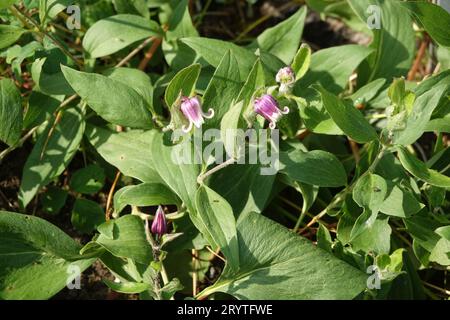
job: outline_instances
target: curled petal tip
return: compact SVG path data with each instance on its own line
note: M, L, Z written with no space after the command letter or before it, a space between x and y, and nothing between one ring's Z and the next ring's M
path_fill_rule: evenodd
M285 115L289 113L290 111L289 107L285 106L281 112L281 113Z
M193 124L193 123L194 122L190 121L188 126L186 128L186 125L184 125L182 126L182 130L184 133L188 133L192 130Z
M276 122L270 122L269 127L270 129L274 130L276 127Z
M215 113L213 109L211 108L209 108L207 113L204 113L202 112L203 117L207 119L210 119L214 117Z

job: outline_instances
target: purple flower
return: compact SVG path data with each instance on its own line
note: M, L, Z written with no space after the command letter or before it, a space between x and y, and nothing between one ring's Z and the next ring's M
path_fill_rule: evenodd
M295 82L295 74L291 67L287 66L279 70L276 76L276 82L280 84L280 86L279 90L282 94L290 92Z
M182 130L186 133L190 132L194 124L199 129L204 122L204 118L211 119L214 115L214 110L209 108L208 113L203 113L201 103L197 96L191 98L185 97L181 97L181 110L182 112L189 122L189 125L186 129L186 126L183 126Z
M269 128L275 129L277 121L285 114L289 113L289 107L284 107L283 111L280 110L277 102L270 94L266 94L261 97L254 100L254 111L258 114L262 116L270 122Z
M164 235L167 231L167 225L165 215L163 210L161 206L159 206L157 210L151 226L151 232L160 236Z

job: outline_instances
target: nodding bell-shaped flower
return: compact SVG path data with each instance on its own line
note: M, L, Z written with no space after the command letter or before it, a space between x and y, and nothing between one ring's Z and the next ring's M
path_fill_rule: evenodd
M254 100L254 111L258 114L262 116L270 122L269 126L272 130L275 129L277 121L284 115L289 113L289 108L284 106L283 110L280 110L277 102L270 94L266 94L261 97Z
M151 226L151 231L152 233L160 236L164 235L167 231L167 224L165 214L162 207L160 205L157 210Z
M287 66L279 70L276 76L276 82L280 84L279 91L282 94L289 93L294 85L296 76L294 72L291 67Z
M183 132L187 133L191 131L194 124L199 129L204 122L204 118L211 119L214 115L214 110L209 108L208 113L203 113L201 104L199 98L196 96L191 98L185 97L181 97L181 110L183 114L187 119L189 123L188 127L184 126L182 128Z

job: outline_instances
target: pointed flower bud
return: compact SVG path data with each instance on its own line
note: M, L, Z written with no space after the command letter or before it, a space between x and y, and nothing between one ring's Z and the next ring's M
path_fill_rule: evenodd
M186 133L190 132L194 124L199 129L204 122L204 118L211 119L214 115L214 110L209 108L208 113L203 113L201 104L199 98L196 96L191 98L185 97L181 97L181 110L183 114L187 119L189 123L188 127L184 126L183 125L182 130Z
M282 112L279 108L277 101L269 94L266 94L261 97L254 100L254 111L258 114L262 116L270 122L269 128L275 129L277 121L284 115L289 113L289 108L285 106Z
M167 231L167 226L165 214L161 206L159 206L157 210L151 226L151 231L152 233L160 236L164 235Z
M276 82L280 84L279 92L283 94L285 93L289 93L292 89L295 83L295 79L296 77L294 72L291 67L287 66L279 70L276 76Z

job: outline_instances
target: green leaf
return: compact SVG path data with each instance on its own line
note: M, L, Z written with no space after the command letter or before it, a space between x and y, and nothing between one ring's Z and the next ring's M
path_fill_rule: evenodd
M228 111L241 90L242 86L241 79L239 75L238 61L231 51L227 51L223 57L212 78L208 85L208 86L203 97L203 103L205 110L213 109L215 113L213 118L205 124L207 128L216 127L220 122L225 113Z
M181 70L180 70L170 82L165 92L165 99L167 106L171 107L176 101L180 94L187 97L191 96L194 92L197 81L200 73L201 67L199 64L194 64Z
M407 118L404 130L394 131L392 140L394 144L409 145L413 143L421 137L427 126L433 112L438 105L441 98L450 87L450 85L444 83L433 88L429 91L419 96L415 101L411 112Z
M11 146L18 142L21 134L23 121L23 111L20 92L16 87L13 81L9 79L0 79L0 124L1 122L0 131L0 140Z
M197 177L200 171L200 167L195 163L191 145L189 141L173 146L164 146L163 135L159 133L153 135L152 139L149 142L151 146L150 150L153 156L151 157L153 166L167 186L176 193L186 206L191 215L195 207L194 204L195 195L197 187Z
M276 175L261 175L262 166L258 164L232 164L212 175L208 182L209 186L220 195L232 206L235 216L239 217L242 213L246 213L251 211L260 213L264 210L268 203L276 177Z
M293 71L294 71L296 78L297 81L303 77L307 72L310 66L311 62L311 56L312 52L310 47L306 44L302 44L299 49L293 60L292 66L291 66Z
M71 219L72 225L80 232L88 234L95 230L98 226L105 222L105 215L103 209L95 202L90 200L84 199L76 199L72 212Z
M379 209L382 213L393 216L404 218L408 218L422 209L425 206L419 202L411 191L401 187L399 184L388 180L387 183L387 193L386 197L381 205Z
M163 40L162 47L166 61L174 70L179 70L189 65L195 61L196 57L195 51L184 43L177 40L184 37L196 37L199 35L192 22L191 16L189 10L189 0L181 0L173 11L169 21L169 28L167 31Z
M52 96L44 94L38 91L32 91L28 101L28 108L23 121L24 121L23 127L26 129L30 129L36 126L41 124L52 116L64 98L64 96Z
M17 2L19 1L17 0L3 0L1 4L0 5L0 9L4 9L7 8L12 5L16 3Z
M150 284L145 283L129 282L119 282L119 283L111 281L107 279L102 279L103 282L111 289L115 291L120 293L131 294L135 294L143 292L147 290L152 289L151 288Z
M228 202L218 194L207 186L203 185L198 190L196 194L196 204L197 210L196 214L201 224L197 225L196 226L209 242L212 246L220 248L227 260L227 265L230 269L237 270L239 266L239 249L236 231L236 222L233 214L233 210Z
M380 254L388 254L390 251L391 234L392 230L388 223L388 219L376 219L371 225L366 228L356 236L351 239L350 242L354 250L357 251L361 250L366 253L373 252Z
M333 120L344 133L357 142L362 143L369 142L378 138L375 130L364 117L361 112L351 105L344 102L328 91L319 85L314 88L321 94L324 107L330 115Z
M251 102L251 99L255 91L264 87L265 85L265 79L263 67L260 59L257 59L250 72L245 83L244 83L236 101L237 102L243 101L243 105L244 111L248 107Z
M176 278L174 278L161 289L161 293L162 297L164 300L168 300L172 298L176 292L183 290L184 287L183 286L180 281Z
M159 183L143 183L138 185L127 186L117 191L114 197L114 209L116 213L120 213L126 205L139 206L145 206L168 205L179 204L180 200L175 196L171 190L164 185Z
M62 289L77 276L76 270L83 271L93 263L94 259L85 259L79 254L80 246L72 239L57 227L40 218L22 214L0 211L0 258L0 298L11 300L42 299L48 299Z
M49 139L49 132L53 125L53 120L49 123L44 131L40 134L38 139L26 162L23 172L19 194L19 203L24 209L36 194L40 188L48 184L54 178L60 175L65 169L78 149L82 138L85 127L82 111L77 107L63 112L61 119L57 124Z
M420 23L425 29L432 38L439 44L443 46L450 47L450 35L448 31L448 27L450 24L450 14L443 8L437 5L423 1L413 1L409 2L402 2L401 4L405 7L409 9L412 14Z
M430 169L422 162L412 155L403 147L398 147L398 156L401 163L404 168L415 177L428 183L435 186L447 188L450 188L450 177L444 175L432 169Z
M238 234L240 269L236 272L227 267L217 282L200 293L198 297L204 297L214 292L223 292L233 295L239 299L263 300L270 299L352 299L365 289L367 275L333 256L333 255L314 246L307 240L294 234L282 226L257 213L251 213L241 216L238 222Z
M42 206L42 210L47 213L53 215L57 215L65 204L68 194L68 192L59 188L53 186L49 186L47 190L40 199Z
M120 82L98 74L80 72L62 65L62 70L66 79L79 96L98 114L107 121L119 125L135 128L152 128L153 122L149 104L140 94L131 87Z
M358 84L365 84L379 78L385 78L390 82L393 77L398 77L406 75L413 61L415 52L415 35L412 26L412 21L407 12L401 5L401 2L396 0L348 0L349 4L359 17L367 26L377 20L380 22L380 29L375 24L372 30L373 34L373 40L369 47L374 49L374 52L362 66L358 76ZM369 11L369 6L375 6L375 10Z
M115 80L133 88L137 92L145 99L151 112L154 112L153 103L153 87L152 82L150 78L147 74L140 70L131 68L122 68L112 68L105 71L104 74L109 78Z
M363 213L357 218L351 232L351 237L352 239L371 228L375 222L380 208L386 196L387 190L387 182L382 177L375 174L371 174L369 173L359 178L353 191L353 199L358 205L364 209Z
M97 165L91 164L86 167L76 171L73 175L70 181L70 188L74 191L79 193L88 194L93 194L101 190L103 187L105 179L105 174L104 169Z
M152 249L146 238L144 226L141 218L133 215L127 215L105 223L108 224L112 224L112 234L113 238L111 238L111 234L107 234L101 233L95 241L115 256L123 258L129 258L138 263L141 263L147 265L153 260ZM101 230L105 224L101 224L98 229Z
M125 14L119 14L96 22L94 25L89 28L83 40L83 47L89 54L91 58L96 58L110 55L128 46L137 41L153 36L160 36L161 32L159 25L155 22L137 15Z
M93 126L88 125L86 129L86 135L91 143L96 149L99 154L108 162L119 169L125 175L136 178L143 182L160 182L161 180L149 159L155 156L150 150L150 142L151 138L155 133L155 131L131 131L119 133Z
M353 191L353 198L359 206L368 210L374 211L378 212L382 204L385 199L387 192L387 184L386 180L382 177L378 175L370 173L366 175L358 179L358 180Z
M148 9L147 2L146 0L113 0L113 3L115 8L118 13L124 13L139 14L146 18L150 18L150 13Z
M180 40L194 50L210 64L214 67L218 67L224 55L230 50L234 57L239 57L237 60L240 79L246 78L255 61L256 57L251 51L233 44L233 43L220 40L200 37L188 37Z
M305 96L305 90L313 84L318 83L332 93L337 94L343 91L347 84L349 78L353 72L359 65L373 50L359 45L345 45L325 49L315 52L311 57L310 69L302 79L295 84L294 91L295 95L300 96Z
M22 34L26 32L27 31L23 29L15 26L10 25L6 25L2 24L4 25L0 25L0 49L3 49L8 47L16 42L22 35Z
M302 37L303 29L307 11L306 6L302 6L297 12L287 19L273 27L267 29L257 37L256 41L259 48L276 56L287 65L291 63L296 53L299 46L300 40Z
M280 152L280 172L285 174L294 180L308 184L324 187L337 187L346 185L347 181L347 176L344 168L341 162L332 154L325 151L317 150L306 152L299 150L295 150L290 152Z

